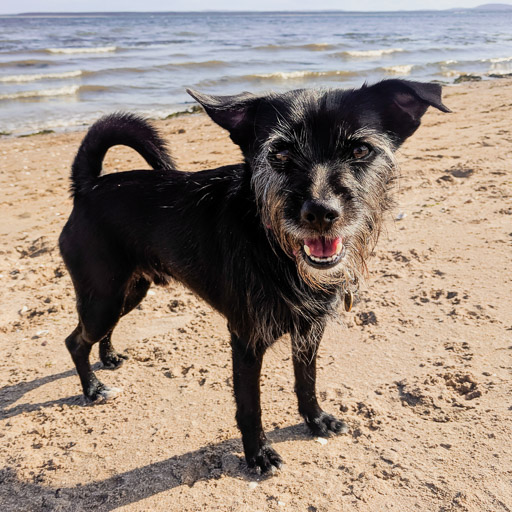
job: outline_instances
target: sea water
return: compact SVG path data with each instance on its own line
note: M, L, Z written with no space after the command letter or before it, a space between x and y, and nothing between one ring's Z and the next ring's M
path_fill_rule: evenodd
M194 104L185 91L186 86L215 94L231 94L247 90L252 92L277 91L307 87L355 87L385 78L396 77L426 81L436 80L449 83L462 74L477 74L484 78L512 73L512 11L451 10L447 11L404 12L226 13L145 13L45 14L0 16L0 133L20 134L48 129L58 130L86 125L104 113L127 110L160 119Z

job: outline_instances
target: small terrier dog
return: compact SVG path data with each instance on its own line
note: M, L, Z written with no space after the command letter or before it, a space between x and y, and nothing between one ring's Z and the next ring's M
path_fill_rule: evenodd
M393 79L351 90L296 90L280 94L211 96L188 90L214 121L227 130L244 155L243 163L193 173L178 171L161 138L149 123L131 114L115 114L102 118L89 129L74 160L71 177L74 208L60 236L60 250L75 287L79 323L66 341L87 399L108 398L119 391L101 384L88 363L92 345L99 341L100 359L106 368L119 368L126 356L115 352L110 339L118 320L141 302L151 284L164 285L174 280L183 283L226 317L231 338L236 415L248 466L264 473L280 467L283 461L266 439L261 420L259 379L264 351L286 332L291 336L298 410L315 437L341 432L345 424L321 409L316 398L316 355L328 318L335 313L344 297L347 310L359 280L364 277L367 259L377 241L384 214L392 206L391 187L397 172L394 152L417 128L429 105L448 113L441 100L440 85ZM154 171L138 170L100 176L105 153L114 145L126 145L140 153Z

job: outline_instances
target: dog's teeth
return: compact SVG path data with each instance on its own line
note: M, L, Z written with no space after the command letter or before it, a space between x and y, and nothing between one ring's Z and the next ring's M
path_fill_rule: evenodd
M343 246L342 242L340 241L341 242L337 242L336 247L336 255L339 255L341 253Z
M307 254L305 255L311 256L311 251L308 245L305 244L303 248L305 253Z
M338 259L339 253L334 255L330 257L321 257L321 258L313 256L314 255L309 255L309 258L313 261L319 263L330 263L335 261Z

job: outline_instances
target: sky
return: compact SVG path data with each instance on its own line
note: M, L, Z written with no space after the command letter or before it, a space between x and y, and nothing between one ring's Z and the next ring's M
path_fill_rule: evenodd
M431 9L445 9L457 7L473 7L487 3L505 3L512 4L510 0L396 0L392 2L388 0L358 0L357 2L345 0L281 0L215 0L215 2L204 0L89 0L16 0L0 0L0 14L11 14L25 12L86 12L109 11L190 11L213 10L295 10L327 10L332 9L374 11Z

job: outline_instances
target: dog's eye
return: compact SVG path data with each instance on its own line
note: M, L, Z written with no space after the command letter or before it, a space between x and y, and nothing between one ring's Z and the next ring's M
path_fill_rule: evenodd
M287 162L289 159L290 155L288 150L281 150L283 151L279 151L273 154L273 157L277 160L281 162Z
M353 157L357 159L360 159L365 157L369 155L371 151L370 147L364 144L361 144L353 149Z

